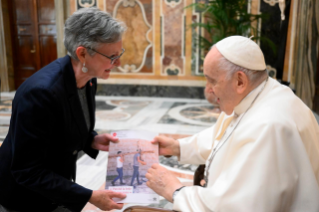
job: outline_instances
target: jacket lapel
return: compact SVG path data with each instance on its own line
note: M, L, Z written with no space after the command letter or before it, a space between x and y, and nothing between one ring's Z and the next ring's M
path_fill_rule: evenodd
M78 96L76 84L76 81L70 57L66 56L67 57L61 58L62 67L63 65L63 69L64 81L68 98L69 103L71 112L80 132L84 139L88 135L88 131L85 120L80 101Z

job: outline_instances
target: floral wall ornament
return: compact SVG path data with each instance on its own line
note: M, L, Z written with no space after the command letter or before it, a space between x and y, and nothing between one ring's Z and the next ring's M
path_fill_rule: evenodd
M174 8L182 2L182 0L165 0L165 3L171 7Z
M179 71L178 69L170 70L172 69L167 69L167 75L178 75Z
M135 72L136 70L136 65L132 64L134 65L130 65L126 64L127 65L124 65L122 72L128 73L129 72Z
M94 6L96 2L96 0L78 0L78 3L81 7L85 8Z
M171 65L165 68L165 73L167 73L167 75L179 75L177 74L181 73L181 71L179 67L174 64L171 64Z
M124 0L123 2L123 6L126 7L134 7L136 2L134 1L136 0Z

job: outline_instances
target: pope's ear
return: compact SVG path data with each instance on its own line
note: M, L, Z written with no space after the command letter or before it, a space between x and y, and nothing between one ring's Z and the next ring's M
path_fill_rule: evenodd
M81 46L77 47L77 48L75 52L78 58L81 63L85 63L85 58L87 55L87 51L85 47Z
M237 81L236 85L236 89L238 94L242 94L245 93L245 92L248 88L249 80L247 76L244 72L240 71L239 70L236 74L236 81Z

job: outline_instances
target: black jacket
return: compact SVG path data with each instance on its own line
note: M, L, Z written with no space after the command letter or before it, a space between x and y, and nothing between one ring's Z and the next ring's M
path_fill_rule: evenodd
M91 196L92 191L75 183L76 163L78 151L83 150L92 157L96 158L98 151L91 148L91 142L97 133L93 131L95 120L95 104L96 78L86 84L91 126L88 131L77 90L75 77L69 56L60 58L38 71L24 82L16 92L12 105L12 113L8 135L0 148L0 204L11 210L24 211L51 211L58 205L62 205L73 211L81 211Z

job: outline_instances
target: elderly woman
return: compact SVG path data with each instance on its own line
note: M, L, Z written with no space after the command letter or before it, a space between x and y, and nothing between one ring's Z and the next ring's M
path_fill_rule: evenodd
M69 17L65 24L65 34L64 43L69 55L58 59L40 70L24 82L17 91L13 101L12 114L9 132L0 149L0 211L81 211L88 201L103 210L120 209L124 205L115 203L112 199L113 197L124 198L125 194L111 192L106 190L102 191L93 191L75 183L76 163L78 151L82 150L95 159L99 150L108 151L109 142L117 142L117 139L107 134L98 135L94 130L95 116L95 95L97 84L96 78L107 79L112 68L120 65L120 58L124 51L122 47L122 35L126 28L124 24L112 18L109 14L96 9L91 8L79 10Z

